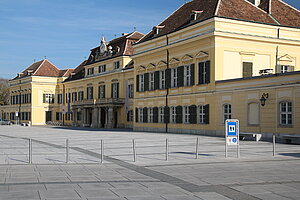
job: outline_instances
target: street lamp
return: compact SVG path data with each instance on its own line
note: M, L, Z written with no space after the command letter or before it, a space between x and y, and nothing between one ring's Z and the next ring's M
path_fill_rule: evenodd
M266 99L268 99L268 93L263 93L260 99L261 105L261 106L265 106Z

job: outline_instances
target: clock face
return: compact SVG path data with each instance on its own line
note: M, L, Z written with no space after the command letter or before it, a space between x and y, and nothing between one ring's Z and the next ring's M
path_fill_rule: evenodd
M100 48L100 52L101 54L105 53L106 49L106 48L105 44L101 44Z

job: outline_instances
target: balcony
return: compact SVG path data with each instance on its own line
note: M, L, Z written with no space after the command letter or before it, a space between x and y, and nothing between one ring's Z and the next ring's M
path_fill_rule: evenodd
M87 99L73 102L73 106L77 107L80 106L95 106L93 105L100 106L123 106L121 105L125 104L125 98L105 98L103 99Z

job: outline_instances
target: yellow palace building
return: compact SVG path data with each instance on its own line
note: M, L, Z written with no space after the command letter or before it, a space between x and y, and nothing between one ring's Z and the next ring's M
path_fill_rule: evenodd
M48 61L44 60L33 64L15 78L10 81L10 105L0 107L2 118L30 122L34 125L59 124L100 128L132 128L137 131L189 133L211 135L224 135L224 121L231 118L240 119L240 132L259 134L268 137L273 134L300 134L300 18L300 11L280 0L193 0L184 4L145 35L137 32L127 34L108 42L103 37L100 45L92 49L88 59L74 69L60 70Z

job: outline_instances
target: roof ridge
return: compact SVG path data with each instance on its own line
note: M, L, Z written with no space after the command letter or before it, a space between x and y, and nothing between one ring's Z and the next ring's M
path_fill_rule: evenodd
M213 15L217 16L221 2L223 0L218 0L218 2L215 10L215 14Z
M277 0L280 2L284 4L297 11L298 12L300 12L298 9L287 3L281 0Z
M192 2L193 1L195 1L193 0L192 1L186 2L179 7L169 15L163 20L158 24L161 24L165 21L171 16L185 5ZM152 30L150 30L150 31L137 41L137 43L142 40L144 39L144 37L148 36L149 32L150 34Z
M39 69L40 69L42 65L45 61L47 59L43 59L42 63L41 63L35 71L33 75L35 75Z

